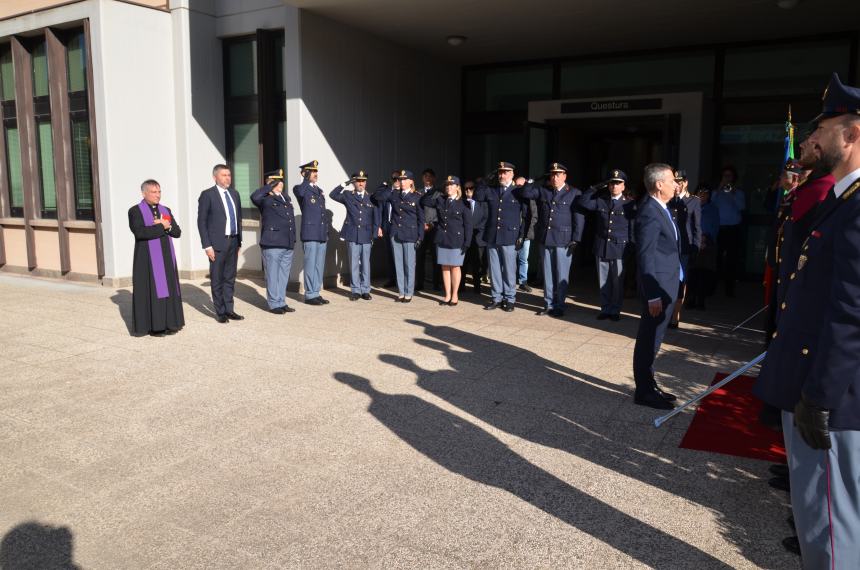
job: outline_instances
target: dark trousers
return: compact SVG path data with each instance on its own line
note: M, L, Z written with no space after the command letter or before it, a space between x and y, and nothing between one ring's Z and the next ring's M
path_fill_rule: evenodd
M432 261L433 287L437 290L441 285L441 268L436 262L436 250L434 242L436 229L432 228L425 232L421 245L418 249L416 257L415 286L416 291L423 289L425 281L426 260L429 252Z
M473 286L476 290L480 288L481 282L481 278L487 273L487 262L486 247L478 245L473 241L466 253L463 270L465 274L471 275ZM465 278L461 282L461 288L465 282Z
M651 316L648 310L647 300L644 304L641 314L633 355L633 368L636 393L644 395L655 387L654 372L654 362L662 342L670 318L673 313L675 300L670 303L664 307L661 313L656 317Z
M727 295L733 295L741 244L741 225L734 225L732 226L721 226L718 235L717 245L718 277L724 280L725 291Z
M233 301L238 257L238 237L227 237L227 250L215 252L215 260L210 262L210 278L213 303L217 315L225 315L234 311L234 305Z

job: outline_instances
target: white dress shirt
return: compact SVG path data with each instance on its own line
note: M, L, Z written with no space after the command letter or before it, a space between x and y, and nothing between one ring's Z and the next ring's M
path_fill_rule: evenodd
M235 205L226 188L215 185L218 191L223 205L226 219L224 236L228 236L233 234L232 230L230 217L227 202L227 200L232 207L236 224L238 225L238 213ZM237 227L236 229L236 233L242 230Z
M838 198L845 192L852 183L860 177L860 168L858 168L841 179L835 184L834 189L835 196Z

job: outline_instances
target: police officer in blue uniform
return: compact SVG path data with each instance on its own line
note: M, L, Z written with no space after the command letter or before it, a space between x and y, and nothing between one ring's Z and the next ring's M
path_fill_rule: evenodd
M456 306L458 302L458 295L462 274L461 269L472 238L472 213L470 207L463 201L459 176L448 175L445 182L445 196L438 193L425 193L421 200L421 205L434 211L436 219L436 228L434 240L436 249L435 257L440 266L445 295L444 300L438 303L443 306Z
M792 507L804 568L860 568L860 466L860 275L860 89L843 85L835 73L823 97L823 110L808 141L820 149L819 168L831 172L836 182L817 209L800 252L796 269L789 274L786 292L777 317L777 326L753 391L757 396L782 410L783 432L787 447Z
M487 244L488 263L491 279L491 302L485 306L485 310L492 310L500 307L508 313L514 310L516 291L516 274L517 270L516 249L522 245L525 229L523 222L527 212L528 202L514 192L515 187L513 183L514 165L508 162L499 162L491 187L483 183L476 188L474 200L488 204L488 215L483 236Z
M320 292L322 288L328 232L328 220L325 203L325 196L322 190L317 186L318 172L318 161L314 160L299 167L303 178L302 182L298 185L294 186L293 191L299 203L302 215L300 237L303 245L304 259L304 273L305 303L311 305L322 305L330 303L321 297Z
M284 193L284 174L282 168L265 173L266 184L251 195L251 200L260 210L261 217L260 224L261 230L259 243L261 251L267 289L267 302L270 313L281 314L296 311L285 303L285 295L291 270L296 234L293 204L289 196Z
M698 197L689 193L688 188L688 178L685 170L676 170L674 174L678 187L677 194L668 205L671 214L680 232L681 260L684 279L681 283L673 314L667 327L673 329L678 328L682 306L684 302L690 263L694 261L702 243L701 214L701 203Z
M336 187L330 194L330 198L344 205L347 211L346 219L341 231L341 238L348 243L351 270L350 283L351 292L349 298L352 302L358 299L371 300L370 289L370 256L372 244L380 228L380 209L372 200L366 189L367 174L362 169L351 175L351 179ZM352 184L352 190L344 189Z
M424 209L420 204L421 195L415 191L413 173L408 170L401 170L398 179L400 187L397 191L384 182L374 193L373 198L380 205L391 203L390 239L392 246L399 294L395 301L405 303L411 302L415 289L416 253L424 237Z
M597 316L597 320L619 321L624 295L624 258L633 241L633 223L636 214L634 201L625 196L627 176L621 169L614 169L606 182L589 188L581 198L579 204L583 210L595 213L594 222L595 233L593 251L597 262L601 304L601 311Z
M546 186L530 181L516 192L524 198L536 200L538 208L538 220L535 231L535 239L539 245L544 279L544 293L545 306L536 314L560 317L564 315L566 295L569 283L570 269L575 249L581 240L584 227L584 216L578 208L581 191L566 184L567 169L563 164L555 162L549 166Z

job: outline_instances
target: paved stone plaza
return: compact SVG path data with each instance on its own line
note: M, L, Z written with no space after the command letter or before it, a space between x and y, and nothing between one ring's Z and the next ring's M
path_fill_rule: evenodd
M407 305L395 304L390 293L374 289L374 301L348 302L344 290L326 292L331 305L309 308L292 295L293 314L267 314L261 283L244 279L237 283L237 310L247 320L221 325L213 320L207 282L183 282L187 328L171 338L130 337L130 291L4 275L0 276L0 568L60 568L64 562L88 569L283 568L799 568L799 560L781 549L780 540L787 535L787 496L767 486L769 463L677 448L693 415L688 412L658 430L650 425L657 411L632 405L631 359L638 318L627 312L621 322L596 321L592 280L573 289L576 305L563 320L534 316L539 294L521 296L525 306L511 314L483 311L474 295L465 292L459 306L440 308L431 293ZM761 351L761 335L750 332L729 333L729 327L757 309L761 288L749 286L733 308L688 314L698 322L670 332L657 363L661 384L684 399L703 389L718 371L728 372Z

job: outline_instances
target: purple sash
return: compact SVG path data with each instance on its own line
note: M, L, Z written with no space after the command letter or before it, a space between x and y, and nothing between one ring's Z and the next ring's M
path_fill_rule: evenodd
M156 287L157 298L161 299L169 297L169 293L163 257L159 237L148 240L148 244L152 271ZM145 200L142 200L139 205L144 221L147 226L153 225L155 219L151 210ZM168 236L174 269L177 279L177 291L179 291L177 267L174 246L172 237ZM166 208L159 204L158 208L162 217L170 215Z

